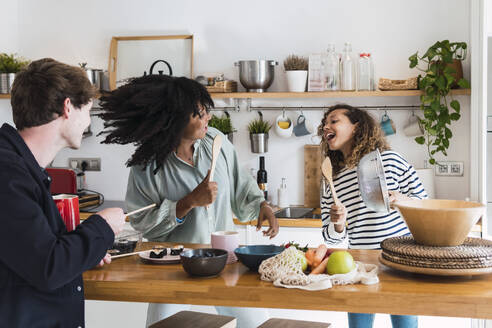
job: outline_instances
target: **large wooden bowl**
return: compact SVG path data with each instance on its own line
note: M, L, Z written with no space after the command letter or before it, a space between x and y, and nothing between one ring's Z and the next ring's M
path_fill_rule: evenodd
M456 246L462 244L474 225L485 213L485 206L479 203L473 202L454 200L429 199L425 200L415 200L401 201L394 204L399 210L416 242L423 245L434 246Z

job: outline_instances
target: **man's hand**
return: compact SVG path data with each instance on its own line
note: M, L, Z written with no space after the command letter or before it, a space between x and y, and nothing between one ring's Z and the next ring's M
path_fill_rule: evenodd
M108 252L103 259L102 258L100 262L97 266L97 267L101 267L105 265L103 264L110 264L111 262L111 256Z
M257 224L256 229L258 232L261 228L263 220L264 221L268 221L269 225L269 226L268 230L262 232L264 236L269 236L270 238L271 239L277 235L279 230L279 226L277 218L274 216L272 208L265 202L262 202L260 206L260 210Z
M335 224L335 231L339 232L343 232L346 223L347 215L347 210L344 205L340 203L339 205L335 204L332 205L330 209L330 221Z
M108 208L96 213L97 214L107 221L113 231L115 235L119 234L123 229L125 222L125 217L124 211L120 208Z

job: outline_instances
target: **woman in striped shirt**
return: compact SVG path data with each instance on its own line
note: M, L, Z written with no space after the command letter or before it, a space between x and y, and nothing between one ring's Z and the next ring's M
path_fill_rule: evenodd
M390 197L390 203L411 198L420 199L428 197L413 167L399 154L390 150L389 146L384 137L379 125L366 111L344 104L332 106L324 115L317 133L323 138L321 143L324 155L330 157L333 168L333 180L340 204L335 204L331 194L323 192L321 203L321 210L323 225L322 231L324 238L328 244L338 244L348 238L348 247L354 249L379 249L381 241L387 238L409 234L409 230L396 209L388 213L379 213L366 208L360 194L356 170L361 157L377 149L380 150ZM372 327L375 314L348 313L349 327ZM390 315L393 327L418 327L417 317L413 316Z

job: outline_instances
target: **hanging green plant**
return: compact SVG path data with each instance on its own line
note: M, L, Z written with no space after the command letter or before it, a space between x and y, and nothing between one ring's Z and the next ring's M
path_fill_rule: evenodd
M466 58L467 52L467 44L464 42L450 42L447 40L437 42L428 49L422 57L418 56L418 52L409 57L409 68L417 68L426 75L419 75L418 88L424 92L420 97L424 118L419 119L421 125L424 130L424 136L415 137L415 141L419 144L426 145L429 156L429 163L436 164L434 154L441 153L446 156L453 133L449 127L452 121L457 121L461 118L460 111L460 103L456 100L452 99L448 102L450 97L449 93L453 87L470 88L469 82L462 77L461 62ZM425 68L418 67L419 64Z
M260 133L268 134L268 133L272 126L271 124L265 121L264 122L261 118L259 119L255 119L248 124L248 131L252 134L262 134Z
M208 124L211 127L213 127L217 129L222 132L222 133L227 135L228 134L237 131L233 128L231 118L228 116L219 117L215 115L213 115Z

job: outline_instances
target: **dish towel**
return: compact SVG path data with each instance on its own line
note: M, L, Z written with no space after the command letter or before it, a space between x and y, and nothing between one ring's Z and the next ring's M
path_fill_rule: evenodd
M300 260L300 256L304 256L301 251L293 247L289 247L281 253L262 262L259 268L259 272L262 280L273 282L274 286L288 288L296 288L315 291L318 290L328 289L335 285L340 285L360 283L367 285L375 284L379 282L377 274L377 266L373 264L366 264L355 260L356 265L355 269L345 274L327 275L329 274L307 275L302 271L302 265Z

